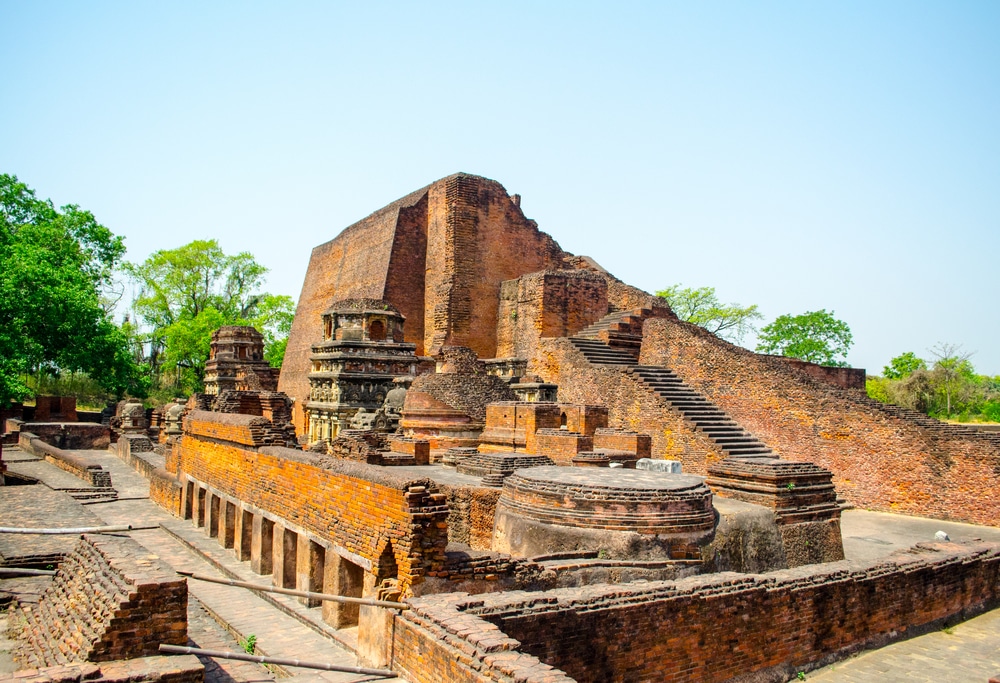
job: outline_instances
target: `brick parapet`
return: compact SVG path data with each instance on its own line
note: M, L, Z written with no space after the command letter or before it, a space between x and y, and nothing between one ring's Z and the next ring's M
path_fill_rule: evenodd
M761 681L784 681L858 651L917 634L957 618L966 618L1000 603L1000 545L976 542L923 544L872 563L843 561L762 574L717 573L677 580L628 585L597 585L539 593L515 591L497 594L428 596L411 600L411 609L396 618L395 665L418 681L457 662L465 680L482 681L548 679L534 678L536 665L546 666L546 675L554 675L557 667L577 681L686 680L714 683L749 677ZM505 653L499 661L521 664L518 671L497 670L495 653ZM683 624L683 628L661 629L662 624Z
M993 435L975 433L872 401L857 390L840 388L798 373L781 358L758 355L719 339L698 327L677 321L658 319L645 322L641 363L669 367L690 386L703 394L785 459L812 462L833 472L833 481L839 494L857 506L878 510L1000 526L1000 499L991 493L1000 467L1000 446ZM706 472L707 463L684 461L685 471Z

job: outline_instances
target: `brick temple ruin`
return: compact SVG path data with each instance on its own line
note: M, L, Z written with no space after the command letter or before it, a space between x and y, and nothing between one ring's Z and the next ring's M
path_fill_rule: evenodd
M986 543L928 543L870 564L844 561L840 516L847 505L1000 527L1000 499L993 493L1000 468L1000 436L958 428L865 397L863 370L829 368L746 351L676 318L665 302L614 277L590 258L568 253L521 212L520 199L493 180L457 173L382 208L313 250L277 385L263 366L261 341L247 328L222 328L214 340L205 393L164 409L162 428L124 423L112 449L151 478L151 498L204 532L277 586L356 597L406 600L409 610L312 601L333 629L356 629L360 661L391 668L408 681L496 681L781 680L867 647L999 604L1000 547ZM161 467L145 460L154 449L165 456Z

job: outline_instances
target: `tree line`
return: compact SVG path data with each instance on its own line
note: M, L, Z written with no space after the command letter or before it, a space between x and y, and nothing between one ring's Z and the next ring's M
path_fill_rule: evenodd
M92 406L125 396L163 400L202 389L211 333L222 325L254 325L265 335L265 357L274 367L280 367L295 307L290 297L262 292L267 270L248 252L227 256L214 240L196 241L178 248L158 251L141 263L124 262L125 241L97 221L93 214L73 204L57 208L12 175L0 174L0 408L36 393L73 393ZM115 321L115 312L122 299L127 281L135 284L136 294L121 323Z

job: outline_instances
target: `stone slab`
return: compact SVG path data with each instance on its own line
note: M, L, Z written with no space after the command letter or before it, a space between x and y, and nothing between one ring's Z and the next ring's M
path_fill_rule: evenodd
M636 469L641 470L674 474L680 474L682 470L682 465L681 461L643 458L636 461Z

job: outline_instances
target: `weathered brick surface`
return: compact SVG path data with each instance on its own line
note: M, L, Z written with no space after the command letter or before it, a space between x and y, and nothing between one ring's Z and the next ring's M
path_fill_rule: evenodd
M471 346L483 358L495 357L497 343L496 328L500 283L527 273L561 267L565 254L551 237L539 231L534 221L527 219L497 181L458 173L400 199L344 230L336 239L314 248L299 300L278 387L294 399L293 421L300 432L304 430L303 404L307 398L310 345L321 339L321 313L334 301L347 298L369 298L390 300L406 318L406 341L417 344L417 354L431 353L445 345Z
M497 358L530 358L536 354L538 338L568 336L578 332L608 314L608 287L606 279L597 273L575 270L562 270L531 273L502 283L497 321Z
M160 643L183 645L187 640L187 585L185 580L130 538L89 535L83 537L74 551L60 564L57 574L37 604L17 604L13 622L20 625L17 659L28 667L53 666L82 661L108 661L155 655Z
M978 542L967 544L924 544L874 563L839 562L757 575L726 573L629 585L598 585L538 593L516 592L470 596L458 594L419 598L396 619L394 663L410 680L529 681L561 680L550 667L559 667L576 681L694 681L703 683L732 680L787 681L799 672L836 660L862 649L919 633L957 615L970 616L1000 601L1000 546Z
M515 397L508 384L498 377L486 374L484 368L482 374L445 374L431 373L419 376L414 381L410 389L415 394L415 398L425 394L467 415L474 423L482 423L485 419L487 404L499 401L512 401ZM414 407L414 402L408 395L404 410Z
M446 495L449 507L448 526L448 542L465 544L475 550L487 551L491 549L492 542L495 508L501 492L500 488L440 484L441 491Z
M430 480L395 475L392 471L355 462L279 447L265 447L255 450L243 445L203 435L225 433L226 421L221 421L215 429L202 429L203 434L186 433L179 443L179 466L182 480L186 477L216 489L235 500L250 504L371 561L376 575L384 551L390 543L404 591L419 583L424 575L432 575L443 569L447 532L445 520L448 514L445 498ZM218 415L223 419L240 416Z
M996 476L1000 469L1000 443L994 435L972 433L874 402L858 390L841 388L803 376L779 358L758 355L720 340L697 327L681 322L659 319L645 322L642 363L670 367L689 385L697 389L785 459L812 462L833 472L838 493L859 507L1000 526L1000 497L995 495ZM684 460L685 471L704 473L709 463L705 458L689 457Z
M21 424L20 429L34 434L46 443L60 448L73 450L90 449L106 449L110 442L110 431L108 427L97 423L81 422L44 422L36 421Z

